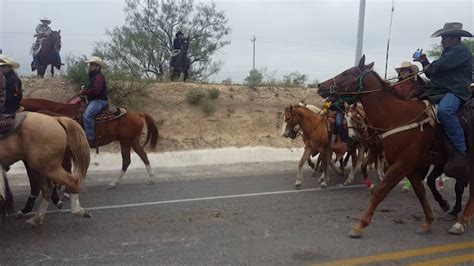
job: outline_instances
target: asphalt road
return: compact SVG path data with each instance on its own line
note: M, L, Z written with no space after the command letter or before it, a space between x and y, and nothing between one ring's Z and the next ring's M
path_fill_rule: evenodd
M438 217L430 235L419 235L415 233L423 218L422 210L413 192L403 193L394 190L379 207L372 224L367 228L363 239L352 239L348 237L348 232L361 216L368 205L370 196L358 178L358 184L345 187L337 185L343 181L342 177L332 179L328 189L320 189L315 179L307 172L302 190L294 190L294 163L281 164L261 164L203 167L190 169L160 169L156 185L145 185L146 174L141 171L131 171L125 181L116 190L106 191L106 183L115 172L89 173L87 189L80 197L82 206L91 210L93 218L89 219L77 217L65 212L59 212L51 205L43 225L33 228L26 226L23 219L10 218L7 224L0 225L0 265L46 264L63 265L79 264L152 265L291 265L329 263L336 265L353 265L358 263L376 265L405 265L415 263L434 265L448 261L470 265L474 264L474 229L470 226L463 236L454 236L447 233L453 222L443 221L443 214L430 195L431 204ZM21 186L24 176L14 176L9 178L20 180L13 188L16 202L16 209L20 209L29 194L28 187ZM453 182L448 181L443 193L452 203L454 199ZM65 208L70 206L66 201Z

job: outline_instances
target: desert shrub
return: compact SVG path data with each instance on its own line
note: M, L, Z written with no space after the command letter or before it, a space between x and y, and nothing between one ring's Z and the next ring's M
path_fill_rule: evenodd
M220 94L220 90L216 88L212 88L214 89L210 89L208 92L208 95L210 99L214 100L218 98Z
M206 95L202 90L198 89L193 89L189 91L188 91L186 95L186 100L189 104L196 105L200 104L202 100L206 97Z

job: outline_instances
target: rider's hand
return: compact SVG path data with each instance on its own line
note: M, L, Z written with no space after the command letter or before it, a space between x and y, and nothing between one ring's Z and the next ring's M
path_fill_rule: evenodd
M426 54L423 53L423 49L418 49L414 52L413 56L413 60L415 61L422 62L426 62L427 60Z

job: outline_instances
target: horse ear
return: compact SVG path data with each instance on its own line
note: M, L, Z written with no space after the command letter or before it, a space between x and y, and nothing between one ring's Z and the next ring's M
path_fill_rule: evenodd
M369 63L366 67L369 69L372 69L374 65L374 62Z
M60 31L62 30L58 30L58 33L62 32Z
M359 69L364 69L365 63L365 53L360 59L359 63L358 65Z

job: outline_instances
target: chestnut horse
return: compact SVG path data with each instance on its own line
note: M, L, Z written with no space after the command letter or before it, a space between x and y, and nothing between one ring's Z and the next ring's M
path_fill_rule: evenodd
M81 207L79 201L79 195L80 187L84 182L90 161L90 156L87 139L83 130L74 120L64 117L52 117L37 113L25 112L17 115L17 119L24 119L20 126L9 135L0 139L0 164L7 169L12 164L22 159L29 171L36 174L30 176L30 178L37 178L36 182L40 184L43 199L36 215L26 221L28 224L35 225L42 223L50 201L53 187L52 183L64 185L68 188L71 193L71 212L79 216L86 217L90 217L88 211ZM66 151L70 152L74 166L74 174L63 169L62 164ZM6 191L7 187L0 181L0 195L6 195ZM3 169L1 169L0 180L4 181Z
M151 150L155 149L159 136L158 130L151 116L145 113L127 112L126 114L113 120L102 122L97 122L96 127L96 145L101 146L109 144L114 141L118 141L120 144L122 159L122 169L119 175L110 183L108 188L115 188L120 182L131 162L131 148L135 151L144 163L146 167L149 177L149 184L154 184L153 180L154 176L146 153L143 148L148 143ZM81 115L79 111L80 103L76 104L67 104L59 103L42 99L36 99L30 98L21 100L21 105L27 111L46 113L53 115L55 114L72 118L79 120ZM147 134L144 146L142 147L139 142L141 134L146 123L147 129Z
M365 56L363 56L357 65L318 85L318 93L324 97L331 95L341 95L358 97L363 106L370 125L382 135L384 152L388 167L383 180L374 193L369 206L361 220L351 229L350 236L357 238L362 237L364 228L370 224L376 208L393 188L406 176L411 183L424 211L425 219L418 231L420 233L429 233L435 218L430 205L426 197L425 189L422 181L432 163L437 167L442 167L446 162L446 158L439 158L433 159L431 151L435 142L435 130L433 120L430 116L426 105L420 101L405 101L397 97L391 90L388 84L381 79L372 69L374 64L365 65ZM448 232L455 234L462 234L469 223L474 212L474 171L471 171L470 180L471 184L469 200L462 215ZM473 146L469 145L471 164L474 165ZM446 154L446 147L441 147L440 154ZM472 143L472 133L467 135Z
M60 31L52 31L48 36L42 43L42 47L38 54L39 62L37 69L37 75L43 78L46 71L48 65L51 65L51 75L54 76L54 66L59 70L61 66L57 57L58 52L61 48L61 40Z

